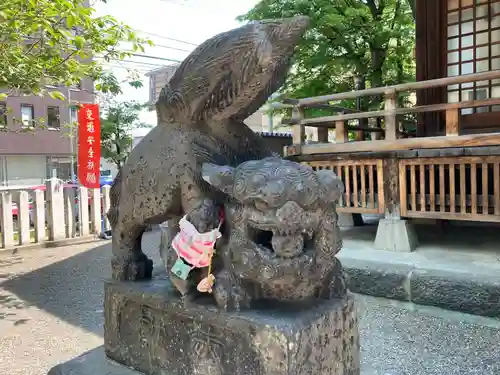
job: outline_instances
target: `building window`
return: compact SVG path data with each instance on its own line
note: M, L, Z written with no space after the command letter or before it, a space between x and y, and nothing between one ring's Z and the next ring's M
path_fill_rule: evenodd
M3 128L7 126L7 107L5 102L0 102L0 128Z
M63 158L47 156L46 159L46 171L48 179L55 177L61 179L65 181L71 181L71 160L68 158Z
M33 127L34 125L34 109L33 105L27 104L21 104L21 114L22 126L25 127Z
M447 55L447 64L448 76L456 76L500 69L500 0L448 0L447 25L448 48ZM500 98L500 78L495 80L483 81L448 86L448 99L449 103L469 100L478 100L482 98ZM498 106L489 107L469 108L460 110L462 114L469 114L493 110L498 111Z
M47 119L48 123L47 124L49 129L59 129L60 127L60 116L59 107L55 106L48 106L47 109Z
M78 111L77 107L73 106L70 109L70 121L72 125L76 123L77 123L78 119Z

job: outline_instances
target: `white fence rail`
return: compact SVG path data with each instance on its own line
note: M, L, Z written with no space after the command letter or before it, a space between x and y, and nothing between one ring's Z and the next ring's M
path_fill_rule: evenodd
M0 249L7 249L25 245L36 244L52 241L58 241L80 237L82 238L98 234L109 229L109 223L105 217L105 213L109 210L109 186L105 186L100 189L89 189L72 185L64 185L61 180L51 179L46 182L45 189L30 190L0 191Z

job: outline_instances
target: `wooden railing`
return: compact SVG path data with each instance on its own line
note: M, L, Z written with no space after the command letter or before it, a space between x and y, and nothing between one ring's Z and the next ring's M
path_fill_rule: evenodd
M319 162L312 162L306 163L316 170L327 169L332 170L341 178L345 187L344 195L340 198L337 208L337 212L360 213L371 213L375 214L384 212L384 199L383 190L380 188L383 184L383 177L382 160L350 160Z
M109 186L105 186L101 189L89 189L82 187L65 187L59 180L53 179L46 182L45 189L6 191L0 192L0 248L7 249L19 246L71 239L83 238L95 235L103 230L109 230L109 224L104 214L109 209Z
M339 207L339 212L362 213L383 213L387 219L398 219L402 217L500 222L500 131L487 134L461 134L460 109L500 105L500 98L416 106L409 108L397 108L398 93L460 84L500 79L500 70L486 72L336 94L310 98L286 100L281 104L273 104L275 108L292 108L292 118L285 122L292 126L293 145L285 147L284 154L294 160L306 163L315 168L331 168L343 179L346 190ZM444 111L446 120L444 136L407 138L397 122L401 115ZM305 108L329 109L338 113L333 102L373 95L384 95L384 110L377 111L342 113L330 116L305 118ZM348 132L361 130L383 135L383 139L368 141L349 141ZM382 128L352 126L348 121L382 117ZM318 143L304 144L305 126L318 127ZM336 143L328 143L328 129L335 129ZM500 126L500 111L498 115Z
M440 158L405 159L399 161L400 183L400 196L401 216L405 217L479 221L500 222L500 156L483 156L481 157Z
M398 93L473 82L500 79L500 70L486 72L403 84L301 99L288 99L282 103L274 103L273 108L292 108L292 118L284 122L292 127L293 145L285 148L285 155L311 155L325 153L334 153L368 151L381 151L417 148L446 147L446 143L453 143L453 147L464 147L472 143L481 142L485 145L500 145L500 133L494 133L485 139L484 135L466 135L460 136L460 109L500 105L500 98L495 98L448 103L416 106L408 108L397 108L397 97ZM413 139L400 139L405 134L398 126L398 116L409 114L432 112L444 111L446 115L446 125L445 136ZM383 94L385 103L384 110L363 112L345 113L329 116L310 118L304 118L305 108L336 108L330 102ZM347 133L351 130L360 130L368 132L383 134L385 140L349 142ZM384 128L368 127L350 127L346 121L374 118L383 117ZM306 126L318 128L318 144L304 144ZM328 129L335 129L336 137L336 144L328 143Z

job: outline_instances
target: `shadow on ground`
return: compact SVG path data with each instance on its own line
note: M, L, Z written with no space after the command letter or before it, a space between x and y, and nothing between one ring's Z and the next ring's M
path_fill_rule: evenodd
M463 252L479 252L485 255L497 256L500 261L500 225L493 223L453 223L445 222L442 224L422 224L414 225L417 234L419 245L416 251L426 252L438 250L445 252L449 251L458 253ZM376 236L377 230L377 217L367 217L365 220L366 224L360 227L342 228L342 235L347 248L350 241L367 246L372 246Z
M110 277L110 268L111 244L108 242L102 245L95 246L85 251L80 252L73 256L27 273L9 276L0 280L0 319L9 319L15 323L21 319L16 319L17 311L32 306L45 311L58 318L78 327L99 335L103 335L103 282ZM158 255L157 236L152 232L144 236L143 245L145 252L155 260L155 274L162 272L161 267L161 261ZM62 247L57 250L63 252L71 247Z

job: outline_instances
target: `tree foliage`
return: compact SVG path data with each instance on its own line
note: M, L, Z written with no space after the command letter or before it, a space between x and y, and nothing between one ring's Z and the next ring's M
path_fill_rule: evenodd
M8 93L25 94L40 94L44 92L47 85L60 86L70 86L78 84L82 78L88 77L96 81L96 89L105 92L121 93L119 81L111 74L105 72L102 65L102 60L95 60L96 55L107 61L126 58L130 54L119 49L120 42L128 42L131 46L131 52L143 51L143 44L152 42L138 37L131 28L119 22L111 16L96 17L94 8L86 6L87 0L1 0L0 5L0 87L8 89ZM62 93L56 92L49 95L63 99Z
M102 157L113 163L120 169L131 151L132 141L132 129L139 125L139 127L146 127L138 121L140 113L147 105L132 101L126 102L121 102L109 100L104 107L101 118L101 153Z
M296 62L282 91L284 95L297 98L308 97L347 91L355 89L354 77L360 77L363 86L374 87L414 80L414 24L411 4L412 0L262 0L245 15L239 17L240 20L256 20L278 18L299 15L308 15L311 20L311 26L296 51ZM364 109L380 106L380 98L372 98L372 100L363 102ZM354 107L353 101L340 103L343 106Z

